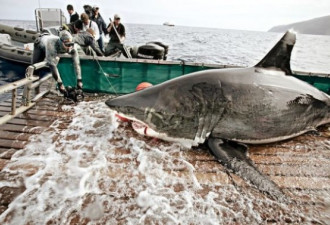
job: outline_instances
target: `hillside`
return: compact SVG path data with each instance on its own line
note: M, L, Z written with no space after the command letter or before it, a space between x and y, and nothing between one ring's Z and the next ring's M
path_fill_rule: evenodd
M284 32L290 29L294 29L296 32L304 34L325 35L330 35L330 25L329 27L330 21L330 16L326 16L322 17L316 18L313 19L301 22L293 23L292 24L276 26L270 29L269 32Z

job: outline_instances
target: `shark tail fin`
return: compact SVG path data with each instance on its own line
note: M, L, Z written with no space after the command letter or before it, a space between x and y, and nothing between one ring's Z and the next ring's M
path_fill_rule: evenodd
M255 67L263 68L268 69L274 69L279 70L285 72L285 74L290 75L292 74L290 63L291 53L294 46L296 40L296 36L294 32L287 31L281 39L268 53Z

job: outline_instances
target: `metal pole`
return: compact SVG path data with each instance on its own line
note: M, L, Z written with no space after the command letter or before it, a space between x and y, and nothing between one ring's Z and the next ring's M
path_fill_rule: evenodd
M123 43L122 46L123 44L123 48L128 58L132 58L131 54L129 52L124 45ZM120 38L120 37L115 26L114 21L113 24L113 28L121 44ZM110 22L112 22L112 20L113 19L109 18Z
M11 115L15 115L16 113L16 102L17 94L17 90L16 88L12 90L12 100L11 111Z

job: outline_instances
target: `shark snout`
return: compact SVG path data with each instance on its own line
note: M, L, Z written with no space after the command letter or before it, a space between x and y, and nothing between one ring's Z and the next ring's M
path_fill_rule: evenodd
M105 103L108 107L118 115L121 117L126 118L130 120L142 120L144 119L145 109L145 105L146 101L142 101L132 97L128 95L124 96L121 96L116 98L108 99Z
M124 114L126 115L127 114L131 111L129 110L133 107L129 104L128 105L127 99L125 102L125 99L121 99L119 96L118 98L108 99L105 103L109 108L117 113Z
M121 106L122 105L120 101L119 102L117 98L112 98L114 99L108 99L105 103L108 107L112 109L116 109L116 108Z

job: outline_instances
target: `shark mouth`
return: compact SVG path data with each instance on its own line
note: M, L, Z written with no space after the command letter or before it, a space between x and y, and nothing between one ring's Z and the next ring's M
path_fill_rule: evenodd
M118 113L117 113L114 115L122 121L127 122L131 122L132 127L134 130L136 132L141 135L151 137L157 138L161 135L159 133L155 131L146 124L143 122L131 117L126 117L128 116Z
M119 119L124 122L130 122L134 131L143 136L145 136L160 139L166 141L180 143L183 147L187 148L191 148L192 146L196 146L200 143L198 141L189 139L172 137L167 135L166 133L160 133L151 128L150 126L143 122L133 117L130 117L121 113L119 113L115 111L115 116Z

